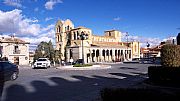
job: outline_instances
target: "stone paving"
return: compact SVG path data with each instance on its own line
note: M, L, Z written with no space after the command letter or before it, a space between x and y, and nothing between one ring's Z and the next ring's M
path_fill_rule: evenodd
M17 80L4 83L2 93L0 94L1 100L2 101L57 101L91 101L97 98L99 95L101 89L107 87L120 87L124 88L133 86L147 78L147 68L150 64L105 64L111 66L111 68L103 69L80 70L57 69L52 67L53 68L43 69L32 69L31 67L27 66L24 67L20 66L20 72L19 77ZM97 67L95 68L99 68L97 64Z

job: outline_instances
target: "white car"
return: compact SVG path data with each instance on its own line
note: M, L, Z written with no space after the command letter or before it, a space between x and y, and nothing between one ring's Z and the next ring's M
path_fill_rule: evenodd
M41 67L44 68L49 68L51 65L50 59L49 61L47 58L39 58L34 64L34 68L38 68L36 67L41 68Z

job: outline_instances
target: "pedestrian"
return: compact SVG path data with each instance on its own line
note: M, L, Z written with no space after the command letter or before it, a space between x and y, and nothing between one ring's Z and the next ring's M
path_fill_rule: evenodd
M71 66L73 62L73 61L72 57L70 60Z

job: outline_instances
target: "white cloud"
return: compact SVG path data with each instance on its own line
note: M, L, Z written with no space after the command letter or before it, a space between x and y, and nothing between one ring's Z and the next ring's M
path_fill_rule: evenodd
M152 47L160 44L163 40L164 39L156 38L145 37L137 36L128 36L128 42L137 41L139 41L141 43L141 47L146 47L147 43L147 41L150 45L150 47ZM127 38L126 33L122 33L122 40L126 42L127 40Z
M4 0L4 2L3 3L9 6L13 6L19 8L21 8L22 7L21 2L21 0Z
M37 35L40 31L40 25L38 24L34 24L38 22L38 20L36 19L31 19L27 18L21 14L22 12L22 10L15 9L15 10L4 12L0 10L0 32L5 33L15 33L20 36L22 36Z
M176 39L175 35L174 37L172 36L164 39L162 40L164 41Z
M24 19L25 22L30 23L35 23L39 21L35 18L33 19Z
M37 6L34 10L35 12L39 11L39 8Z
M45 28L42 28L41 32L42 31L43 32L48 31L52 29L54 30L55 25L51 24L49 25Z
M5 12L4 12L0 10L0 33L1 33L5 36L12 35L10 34L15 33L16 35L16 37L18 37L26 41L30 42L30 44L38 45L41 41L47 41L52 40L52 41L54 45L55 37L54 24L51 24L47 26L43 27L39 24L38 25L38 20L35 18L28 18L24 15L22 15L22 11L17 9L14 10Z
M122 19L119 17L117 17L112 20L116 21L120 21Z
M28 43L29 41L31 45L38 45L40 42L45 41L47 42L51 40L55 40L53 38L45 37L38 37L38 41L36 38L25 37L22 37L21 39L26 40Z
M51 17L48 17L44 20L47 21L54 19Z
M17 24L20 24L18 23L22 21L21 20L23 17L21 14L22 11L20 10L15 9L15 10L7 12L4 12L0 10L0 32L14 32L18 30L18 28Z
M53 10L53 6L58 3L63 3L63 1L61 0L49 0L51 1L47 1L45 4L45 8L48 10Z

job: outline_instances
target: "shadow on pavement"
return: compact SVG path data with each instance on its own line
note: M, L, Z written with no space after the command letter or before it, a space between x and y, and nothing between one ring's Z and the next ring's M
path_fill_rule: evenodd
M31 82L31 86L36 90L32 92L29 92L25 86L16 84L12 85L6 89L6 94L5 98L6 98L4 101L50 101L99 101L101 100L97 100L100 96L100 90L102 90L104 88L111 87L115 87L126 88L130 87L134 84L137 84L134 82L133 84L133 79L144 79L139 76L135 76L126 74L118 73L111 73L109 74L114 75L122 77L127 77L124 79L113 78L101 76L95 76L97 75L92 76L92 78L89 77L74 75L70 77L74 80L69 80L59 77L50 77L49 80L50 80L55 84L53 85L49 85L47 82L38 80L34 81ZM94 99L97 98L96 100Z
M118 69L122 69L126 70L130 69L133 70L137 70L137 68L127 67L121 67Z
M4 86L4 82L2 81L0 81L0 99L1 99L3 91Z
M1 64L0 67L1 65L0 70L0 101L1 99L4 87L5 78L4 77L4 68L2 68Z

